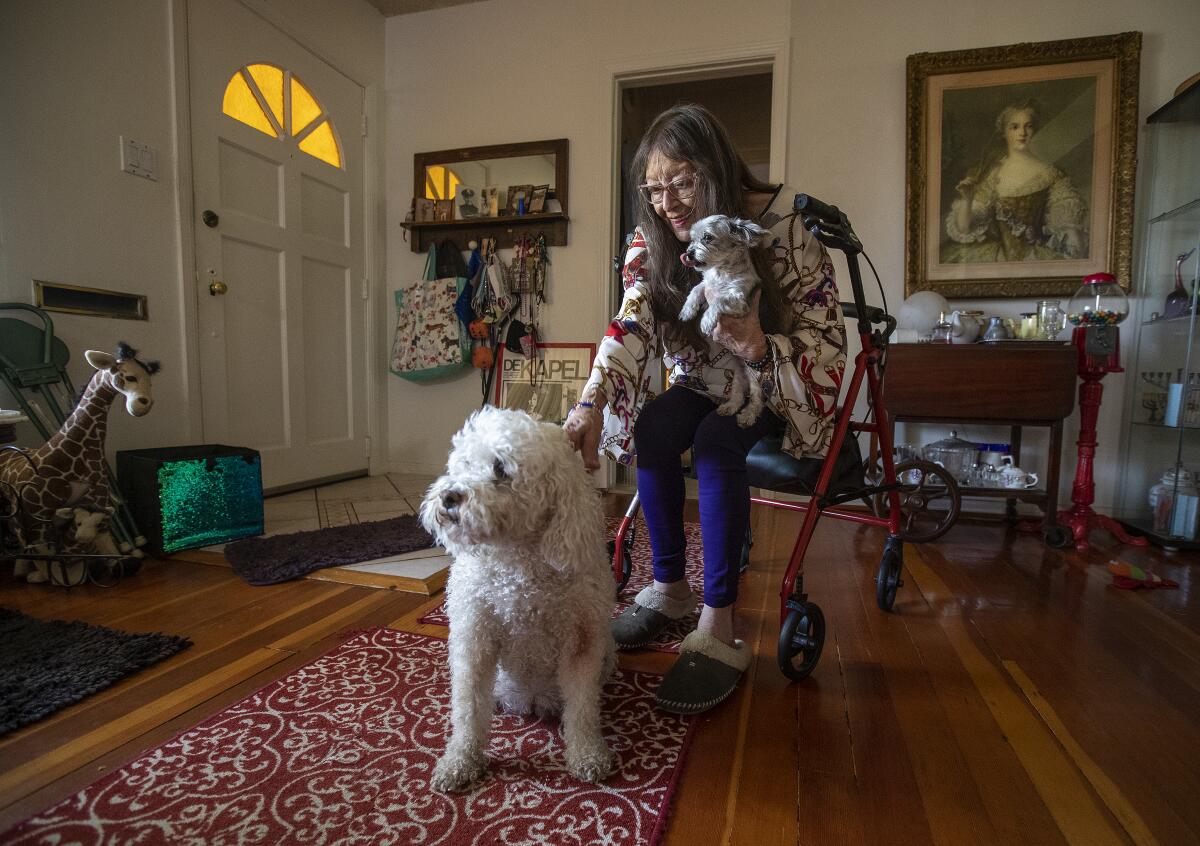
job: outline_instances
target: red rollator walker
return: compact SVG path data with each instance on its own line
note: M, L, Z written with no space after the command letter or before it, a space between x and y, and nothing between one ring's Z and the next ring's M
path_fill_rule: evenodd
M843 211L800 193L793 204L803 226L827 247L845 253L853 294L853 303L840 303L846 321L856 320L862 349L855 357L849 385L836 416L829 452L824 459L795 459L781 450L782 436L766 436L748 453L747 466L750 486L772 492L809 495L808 502L783 501L754 496L750 500L760 505L805 513L780 590L780 631L777 656L780 670L791 679L801 681L812 672L820 658L825 636L825 621L820 606L809 599L803 584L803 560L821 515L887 529L876 579L876 600L881 610L891 611L901 579L904 542L928 542L944 534L957 518L961 502L956 480L943 467L920 459L894 463L891 431L882 391L888 340L897 323L884 309L866 305L858 259L863 248ZM636 493L609 546L618 592L626 586L631 572L635 519L641 507ZM870 432L879 440L878 464L862 460L856 435ZM851 419L865 379L868 409L862 422ZM752 539L748 526L741 565L747 566ZM870 511L852 510L841 507L858 499L868 504Z

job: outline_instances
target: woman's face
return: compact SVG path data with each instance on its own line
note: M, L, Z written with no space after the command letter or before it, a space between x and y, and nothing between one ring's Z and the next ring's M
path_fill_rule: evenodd
M1028 110L1016 110L1009 115L1004 125L1004 134L1007 147L1010 152L1027 150L1035 130L1032 112Z
M690 228L699 217L695 205L698 199L696 191L698 176L694 166L687 162L673 161L654 151L648 160L643 186L649 188L642 193L648 193L655 213L669 223L676 237L682 242L690 241Z

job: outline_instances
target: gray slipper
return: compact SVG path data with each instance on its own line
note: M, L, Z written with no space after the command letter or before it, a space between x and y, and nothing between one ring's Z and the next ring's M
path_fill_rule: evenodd
M632 649L641 647L651 642L674 621L680 619L695 610L696 600L694 593L689 593L688 597L681 599L672 598L655 590L650 584L639 592L630 606L612 621L611 628L617 647L621 649Z
M664 677L656 693L656 703L661 709L678 714L696 714L710 709L732 694L740 677L750 664L751 652L744 642L737 639L732 647L706 633L693 631L681 642L679 658Z

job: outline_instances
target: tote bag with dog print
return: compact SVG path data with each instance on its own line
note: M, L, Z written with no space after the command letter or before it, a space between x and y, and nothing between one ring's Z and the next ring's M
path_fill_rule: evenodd
M425 382L453 375L470 366L470 344L468 335L455 310L455 303L469 282L463 276L436 278L436 249L431 245L427 258L425 277L401 288L395 292L397 319L390 363L391 372L410 381Z

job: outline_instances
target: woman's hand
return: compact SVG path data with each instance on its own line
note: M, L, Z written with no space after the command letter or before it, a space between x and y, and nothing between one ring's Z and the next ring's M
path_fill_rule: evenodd
M978 184L976 179L969 175L958 182L955 187L956 192L965 200L970 201L977 190Z
M758 362L765 356L767 351L766 339L759 320L759 304L761 297L761 291L757 291L751 299L749 311L743 317L735 317L725 314L719 317L713 332L714 340L736 355L747 361Z
M563 425L564 430L574 449L580 453L585 467L589 472L598 470L600 466L598 447L602 430L602 412L603 402L596 402L594 407L575 406L569 413Z

